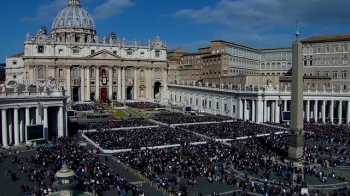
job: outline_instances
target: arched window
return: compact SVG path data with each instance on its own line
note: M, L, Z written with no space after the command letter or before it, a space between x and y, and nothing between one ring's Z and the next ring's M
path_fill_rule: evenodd
M127 75L125 76L130 77L132 76L131 71L129 68L127 71Z
M269 63L266 64L266 69L270 69L271 68Z
M95 70L93 69L91 69L90 73L90 77L93 78L95 77Z
M57 77L62 78L63 78L63 70L61 69L59 69L59 76Z
M291 62L288 62L287 67L287 69L291 69L292 67L292 66Z
M144 78L144 70L141 70L140 73L140 77L143 78ZM175 72L175 74L176 74L176 73Z
M263 62L261 65L261 69L265 69L265 64Z
M272 63L271 68L272 69L274 70L275 68L276 70L275 63Z
M73 74L73 78L78 78L79 76L78 71L75 67L73 70L72 76Z
M161 71L157 70L155 72L155 78L158 79L160 78L160 72Z
M44 69L43 68L39 68L38 71L38 78L40 79L44 79L45 75L44 74Z

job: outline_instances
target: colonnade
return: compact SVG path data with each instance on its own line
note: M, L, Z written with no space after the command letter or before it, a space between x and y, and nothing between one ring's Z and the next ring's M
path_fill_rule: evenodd
M44 124L44 129L48 129L48 107L36 106L38 107L10 108L1 108L1 116L2 122L1 120L2 144L4 146L8 146L12 144L17 145L23 142L26 142L26 126L36 124ZM64 118L64 111L63 106L58 107L57 122L57 137L64 136L64 125L65 127Z
M238 117L243 119L252 121L257 122L279 122L282 118L282 111L290 111L291 104L289 100L269 100L257 99L241 98L238 103L239 107L238 113ZM306 122L315 121L326 123L326 122L342 124L344 120L347 125L350 121L350 101L334 100L304 100L304 106L303 117Z

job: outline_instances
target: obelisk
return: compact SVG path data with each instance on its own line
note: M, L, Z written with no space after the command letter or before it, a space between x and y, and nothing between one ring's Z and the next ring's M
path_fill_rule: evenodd
M299 40L299 35L298 24L297 22L296 33L296 40L293 44L293 48L292 51L293 55L292 60L292 75L291 98L291 108L290 129L288 147L288 158L292 161L296 161L302 157L303 153L304 137L302 132L303 128L303 111L304 107L303 100L303 75L302 52L302 44Z

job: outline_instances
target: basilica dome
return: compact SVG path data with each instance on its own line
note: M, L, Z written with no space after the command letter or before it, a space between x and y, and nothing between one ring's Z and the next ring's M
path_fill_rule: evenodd
M88 12L84 9L82 8L80 4L80 0L69 0L69 2L68 6L58 13L52 25L52 30L67 29L81 29L95 31L95 25L92 18Z

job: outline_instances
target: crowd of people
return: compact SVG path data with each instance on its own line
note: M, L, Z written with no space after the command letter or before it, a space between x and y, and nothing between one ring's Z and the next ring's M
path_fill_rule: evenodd
M129 118L127 119L114 120L110 120L95 122L97 121L91 122L75 122L74 125L74 129L85 131L83 130L97 130L101 131L106 130L110 130L114 128L136 127L147 126L155 125L145 119L141 118Z
M350 128L347 126L343 126L328 124L305 123L304 123L303 128L304 131L309 132L315 135L315 137L319 138L319 140L322 140L326 142L338 142L343 144L347 144L349 143L350 135ZM275 128L278 127L282 127L288 129L290 125L283 123L277 123L267 122L265 123L271 125Z
M171 113L155 113L152 118L153 120L168 124L177 124L192 123L211 122L224 122L222 121L233 119L224 116L212 115L206 115L202 116L196 115L188 115L178 112L175 112Z
M73 110L80 111L90 111L102 109L94 103L77 103L71 106Z
M181 127L190 131L193 131L200 134L205 135L209 137L220 139L234 139L238 137L247 136L249 136L261 134L267 134L277 132L283 132L286 130L276 127L265 126L257 124L244 121L235 121L233 122L214 123L206 124L198 124L182 126Z
M148 102L127 102L126 105L130 107L141 109L151 109L160 108L164 108L164 106L158 103Z
M110 114L90 114L86 116L88 119L94 119L109 118L110 116Z
M134 196L144 195L141 190L130 183L116 171L113 170L103 163L95 156L93 156L93 152L83 147L72 138L65 137L54 140L53 144L38 148L35 154L31 158L31 162L39 167L44 167L42 171L45 171L53 183L55 180L54 176L57 171L61 169L62 165L65 164L71 169L76 172L76 180L78 181L77 190L85 191L101 195L101 192L116 189L118 190L118 195L125 195L128 193Z
M194 142L204 141L205 140L191 133L167 127L159 127L155 128L150 128L134 129L111 131L104 131L88 132L84 134L103 149L113 150L120 149L138 149L142 147L149 147L170 145L177 144L188 144Z

